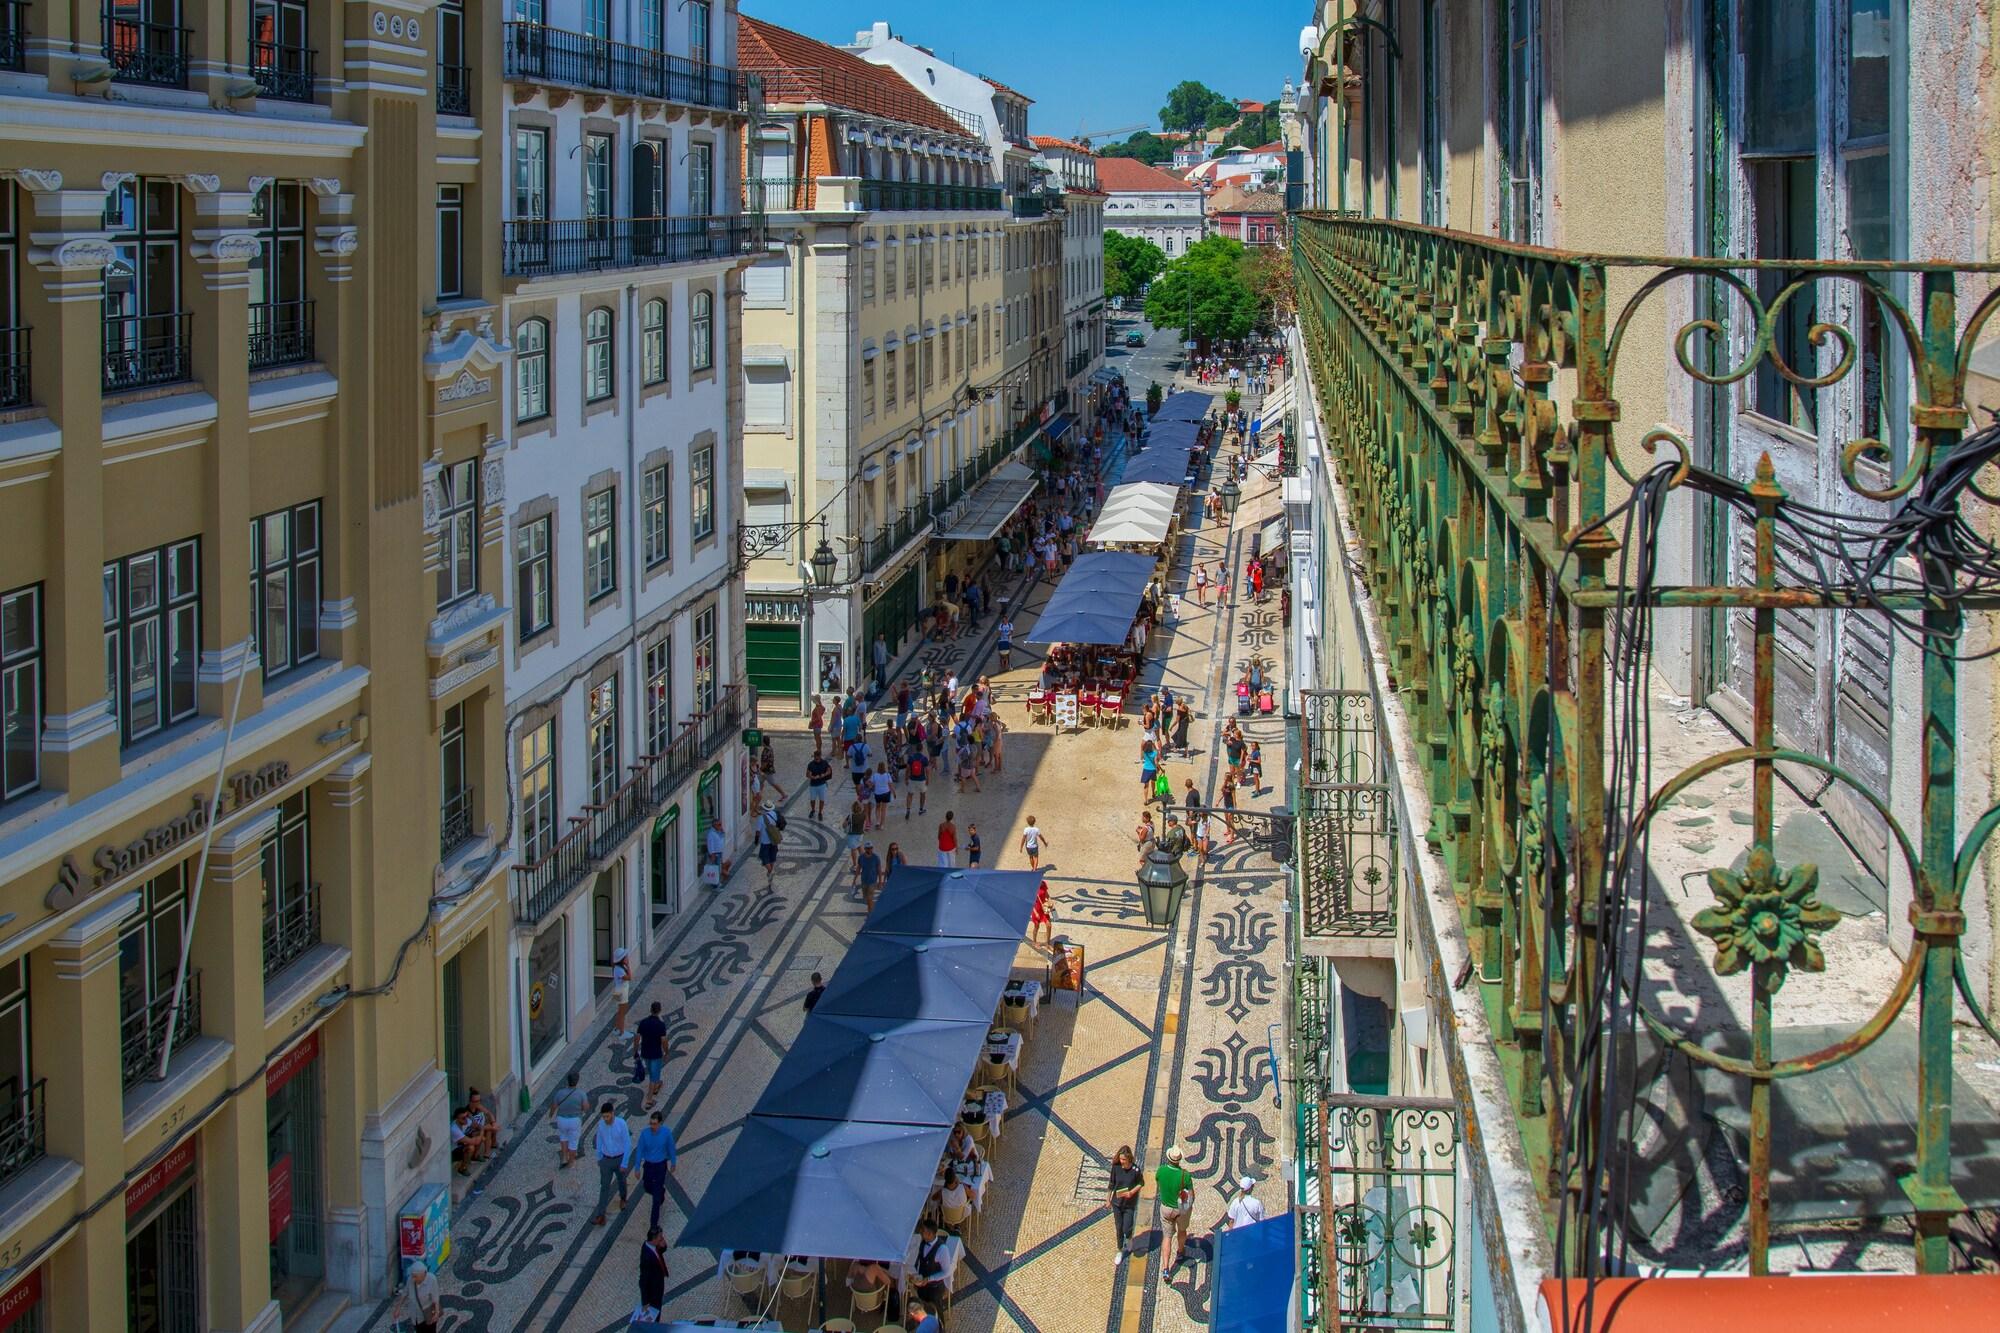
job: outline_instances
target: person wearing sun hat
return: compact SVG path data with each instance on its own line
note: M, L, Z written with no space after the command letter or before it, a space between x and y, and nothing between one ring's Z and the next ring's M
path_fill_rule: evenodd
M1228 1230L1242 1229L1265 1219L1263 1204L1254 1196L1255 1178L1245 1175L1238 1180L1238 1194L1228 1207L1223 1229Z
M1163 1272L1170 1277L1186 1258L1186 1244L1194 1198L1194 1181L1182 1163L1184 1154L1178 1145L1169 1145L1165 1151L1164 1160L1155 1173L1158 1204L1162 1221L1163 1252L1171 1252L1171 1261Z

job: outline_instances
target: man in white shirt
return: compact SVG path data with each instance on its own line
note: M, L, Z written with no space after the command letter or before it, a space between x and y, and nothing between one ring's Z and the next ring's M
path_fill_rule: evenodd
M716 885L720 884L721 880L727 877L729 867L725 855L727 848L727 839L721 819L718 817L712 820L705 834L705 848L707 862L716 866L718 871Z
M1227 1206L1224 1230L1236 1230L1264 1220L1265 1215L1263 1206L1253 1193L1256 1182L1253 1177L1245 1176L1238 1181L1239 1195Z
M420 1261L411 1264L404 1296L413 1313L412 1327L425 1333L435 1333L442 1319L441 1292L437 1279L430 1273L426 1264Z

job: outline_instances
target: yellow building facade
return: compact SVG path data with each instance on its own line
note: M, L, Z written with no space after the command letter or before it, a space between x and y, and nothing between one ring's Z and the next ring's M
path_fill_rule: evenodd
M501 475L497 248L473 239L493 230L500 184L482 130L499 108L497 18L484 5L189 5L165 15L35 3L12 7L0 74L0 294L0 589L5 751L0 837L0 1309L26 1329L311 1329L393 1285L400 1212L448 1184L448 1108L478 1086L499 1107L513 1088L505 968L507 838L500 685Z

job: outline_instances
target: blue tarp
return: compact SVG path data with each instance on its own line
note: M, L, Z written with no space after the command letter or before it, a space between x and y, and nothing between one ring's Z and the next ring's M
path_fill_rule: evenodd
M849 1123L753 1114L745 1119L741 1131L685 1224L678 1242L681 1247L767 1252L897 1262L904 1260L949 1136L949 1127Z
M813 1013L893 1018L917 1018L975 1023L990 1023L1011 970L1018 941L971 940L878 934L863 931L843 959Z
M1023 938L1041 879L1040 872L981 869L952 870L904 866L892 872L862 933L1017 941Z
M752 1112L758 1115L891 1124L950 1126L958 1120L968 1073L981 1054L990 1023L830 1015L811 1013Z
M1193 391L1178 391L1166 396L1159 411L1151 416L1154 421L1170 420L1199 421L1214 407L1214 397L1210 394Z
M1210 1333L1285 1333L1289 1328L1298 1257L1295 1215L1289 1211L1245 1227L1217 1233L1212 1281Z
M1042 610L1025 642L1036 644L1073 643L1091 645L1115 645L1125 643L1156 565L1153 557L1142 553L1091 552L1078 556Z

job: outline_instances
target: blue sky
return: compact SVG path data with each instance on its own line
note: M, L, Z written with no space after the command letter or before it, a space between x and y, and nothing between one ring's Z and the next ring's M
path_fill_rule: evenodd
M1262 100L1275 96L1300 67L1296 46L1299 30L1313 15L1307 0L1242 0L1005 0L998 4L972 0L740 0L743 12L837 45L877 21L887 21L899 36L932 49L949 61L999 80L1034 98L1029 125L1033 133L1068 136L1087 130L1153 121L1173 85L1194 78L1230 97Z

